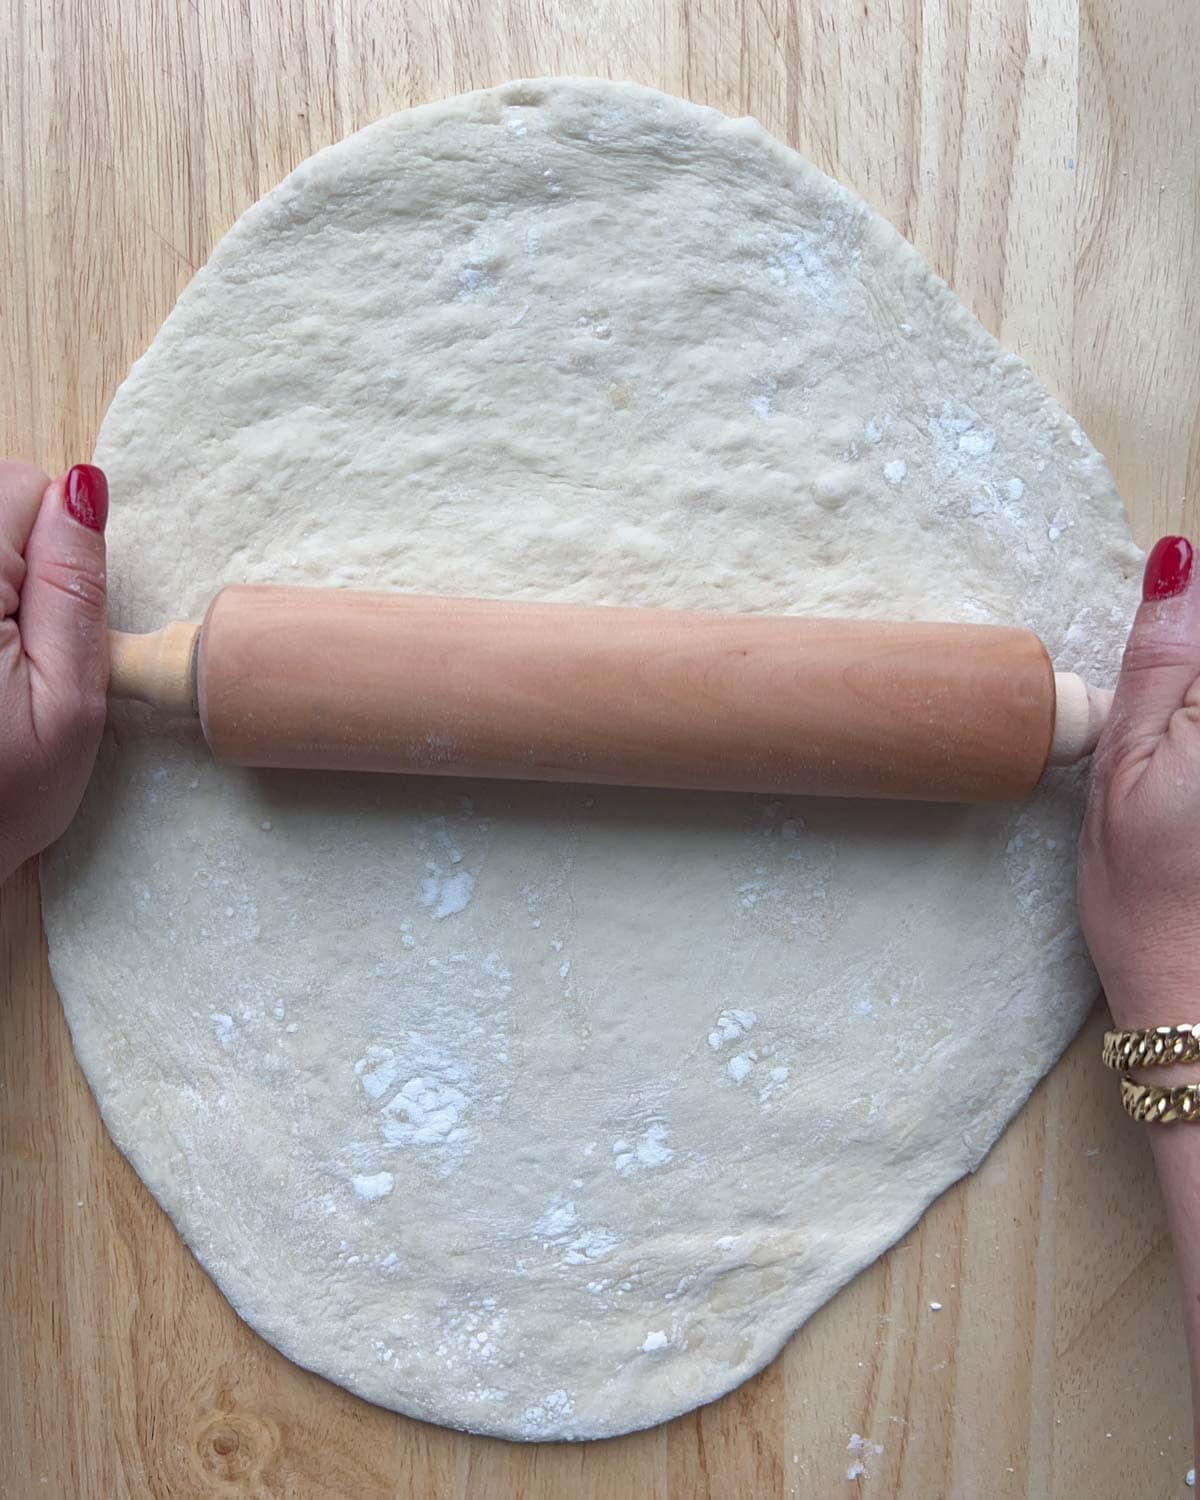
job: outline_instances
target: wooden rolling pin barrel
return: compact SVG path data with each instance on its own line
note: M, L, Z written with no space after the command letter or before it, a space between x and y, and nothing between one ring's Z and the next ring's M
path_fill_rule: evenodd
M1056 674L1036 635L1007 627L700 613L370 593L269 586L228 586L215 597L202 624L172 624L148 635L110 634L111 693L197 716L216 757L243 766L350 770L963 802L1018 799L1030 793L1049 765L1068 765L1092 752L1112 697L1071 674Z

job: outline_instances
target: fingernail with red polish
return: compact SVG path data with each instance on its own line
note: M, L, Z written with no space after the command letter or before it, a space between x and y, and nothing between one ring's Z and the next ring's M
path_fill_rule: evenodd
M1143 600L1150 601L1169 599L1183 593L1189 583L1193 567L1194 551L1190 542L1181 536L1165 536L1156 543L1148 556L1143 579Z
M66 475L65 486L65 505L68 512L76 521L91 530L102 533L105 528L108 515L108 488L106 476L100 468L89 464L80 464L72 467Z

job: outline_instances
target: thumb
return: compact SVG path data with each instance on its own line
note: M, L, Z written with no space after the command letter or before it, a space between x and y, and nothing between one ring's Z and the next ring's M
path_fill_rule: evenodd
M1178 709L1200 706L1200 691L1192 694L1200 674L1200 580L1194 579L1194 551L1190 541L1177 535L1160 538L1147 558L1141 603L1126 647L1106 736L1109 752L1117 751L1122 760L1139 761L1149 756L1168 729Z
M26 573L21 589L18 616L22 647L30 668L34 718L41 739L48 741L98 734L104 720L108 667L106 620L106 565L104 531L108 513L108 483L101 469L87 464L75 466L47 486L25 548Z

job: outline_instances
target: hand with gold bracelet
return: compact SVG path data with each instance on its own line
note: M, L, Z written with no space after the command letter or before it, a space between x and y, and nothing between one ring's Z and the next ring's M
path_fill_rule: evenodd
M1131 632L1109 722L1094 757L1088 808L1080 845L1079 894L1082 925L1117 1028L1128 1035L1106 1039L1106 1063L1121 1070L1123 1104L1135 1118L1148 1121L1183 1288L1183 1310L1192 1374L1193 1415L1200 1444L1200 1129L1200 1060L1200 988L1200 640L1200 576L1195 576L1193 547L1182 537L1165 537L1147 558L1142 604Z

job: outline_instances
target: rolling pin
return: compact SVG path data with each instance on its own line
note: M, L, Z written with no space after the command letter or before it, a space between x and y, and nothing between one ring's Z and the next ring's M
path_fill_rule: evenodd
M370 593L269 586L228 586L216 595L201 625L174 623L148 635L110 633L111 693L197 717L214 756L241 766L351 770L964 802L1018 799L1030 793L1049 765L1069 765L1092 751L1112 698L1071 674L1055 674L1041 641L1028 631L1008 627L718 614Z

